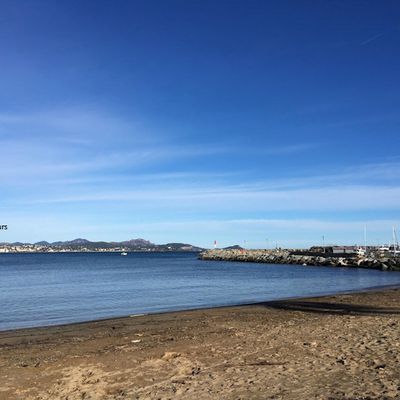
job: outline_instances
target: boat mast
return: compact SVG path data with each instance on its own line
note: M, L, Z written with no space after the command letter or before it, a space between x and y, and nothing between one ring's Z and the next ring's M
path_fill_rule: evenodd
M364 238L365 252L367 252L367 226L365 223L364 228Z
M393 251L395 255L398 248L398 242L396 230L394 226L392 227L393 243Z

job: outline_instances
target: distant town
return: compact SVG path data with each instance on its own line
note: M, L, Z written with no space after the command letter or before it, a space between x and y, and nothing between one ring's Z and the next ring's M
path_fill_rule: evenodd
M123 253L128 252L199 252L205 249L188 244L182 243L170 243L158 245L143 239L135 239L119 242L107 242L103 241L95 242L80 238L69 241L60 241L51 243L44 241L33 243L24 243L20 242L6 243L7 242L0 243L0 253L54 253L77 252L119 252Z
M176 243L156 244L141 238L118 242L94 241L90 241L86 239L79 238L69 241L60 241L52 242L42 241L34 243L15 242L11 243L5 242L0 242L0 253L51 253L74 252L180 252L201 252L207 249L185 243ZM397 242L393 244L381 246L341 246L335 245L317 246L313 246L308 249L280 249L282 248L269 249L270 252L278 252L282 250L290 251L293 254L324 254L336 257L351 257L356 255L363 256L370 254L382 254L380 255L400 254L400 247ZM213 249L226 250L246 250L242 247L237 245L221 248L217 248L216 243Z

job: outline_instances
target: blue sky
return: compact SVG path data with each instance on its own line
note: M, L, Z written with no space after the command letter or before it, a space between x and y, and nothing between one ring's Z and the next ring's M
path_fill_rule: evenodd
M400 226L400 78L400 4L396 1L81 1L0 1L0 224L8 224L9 230L0 232L0 241L66 240L81 236L93 240L120 240L141 237L160 243L179 241L210 247L216 238L221 246L239 243L248 247L283 246L307 246L320 243L323 234L327 243L362 243L365 223L370 244L390 241L392 225Z

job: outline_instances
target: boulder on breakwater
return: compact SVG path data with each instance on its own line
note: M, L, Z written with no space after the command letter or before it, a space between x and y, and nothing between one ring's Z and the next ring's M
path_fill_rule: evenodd
M292 264L312 266L350 267L365 268L393 271L400 271L400 257L385 257L367 256L361 257L357 256L349 257L334 257L322 254L312 255L293 254L293 252L288 250L256 250L234 249L215 249L205 251L199 254L200 260L230 261L249 262L279 264Z

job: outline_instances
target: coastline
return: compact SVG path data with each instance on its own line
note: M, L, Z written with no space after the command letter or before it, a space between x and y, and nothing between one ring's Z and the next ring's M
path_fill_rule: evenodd
M39 399L62 398L74 399L175 398L220 398L224 399L251 398L257 399L326 398L343 399L368 397L372 399L395 398L400 395L400 390L395 384L400 378L397 368L400 358L400 307L400 289L385 287L329 296L291 299L244 305L116 318L47 327L0 331L0 360L1 370L0 399Z

